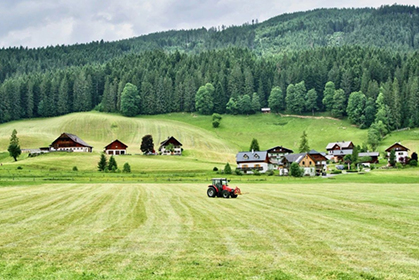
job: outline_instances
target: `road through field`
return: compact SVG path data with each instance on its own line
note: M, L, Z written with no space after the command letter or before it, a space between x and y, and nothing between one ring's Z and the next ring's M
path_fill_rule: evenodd
M332 185L298 185L244 184L240 186L245 194L236 199L207 198L205 184L67 184L61 185L43 184L34 186L0 187L0 279L177 279L194 278L243 279L415 279L419 270L419 243L417 236L419 229L419 184L407 185L348 184L337 187Z

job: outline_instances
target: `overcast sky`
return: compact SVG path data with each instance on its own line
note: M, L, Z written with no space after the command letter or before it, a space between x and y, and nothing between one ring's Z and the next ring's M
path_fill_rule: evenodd
M0 47L19 46L37 47L54 45L82 43L101 40L110 41L124 39L160 31L186 29L205 27L239 25L257 19L261 22L277 15L299 11L305 11L323 7L327 8L334 7L340 8L359 7L378 7L384 4L393 5L393 1L381 0L351 0L347 1L323 0L305 0L299 1L281 0L149 0L8 0L0 0ZM417 5L417 0L403 0L396 3L407 5Z

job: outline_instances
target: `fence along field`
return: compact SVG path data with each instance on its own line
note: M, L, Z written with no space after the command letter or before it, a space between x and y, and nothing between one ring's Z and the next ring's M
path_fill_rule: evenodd
M315 184L239 184L245 194L236 199L206 198L206 185L196 184L47 184L0 187L0 279L150 279L218 278L227 279L247 278L268 279L416 279L419 268L419 241L417 237L419 230L419 184Z

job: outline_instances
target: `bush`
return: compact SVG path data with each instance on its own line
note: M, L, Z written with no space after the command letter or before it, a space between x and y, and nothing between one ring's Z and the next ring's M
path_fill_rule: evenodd
M290 175L294 177L302 177L304 174L304 170L299 167L298 163L294 162L293 162L290 167Z
M214 128L218 128L220 124L220 121L218 120L214 120L213 122L212 120L212 125Z
M397 162L395 166L397 169L402 169L403 167L403 165L399 162Z
M418 164L417 160L410 160L409 163L409 165L414 167L417 166L418 166Z
M215 167L213 169L214 172L218 171L218 169L219 168Z
M129 163L125 163L123 167L123 172L126 173L131 173L131 169Z
M254 169L252 170L254 175L259 176L261 175L260 171L258 169Z
M273 176L274 175L274 171L273 170L269 170L266 172L267 176Z
M230 166L229 163L227 163L224 168L224 173L227 174L232 174L232 171Z
M78 170L77 166L73 166L72 171L73 171L77 172Z
M23 168L20 166L17 167L18 170L22 170Z
M240 176L244 174L243 173L240 169L236 168L235 170L235 174Z
M340 174L343 172L340 170L333 170L332 169L331 174Z

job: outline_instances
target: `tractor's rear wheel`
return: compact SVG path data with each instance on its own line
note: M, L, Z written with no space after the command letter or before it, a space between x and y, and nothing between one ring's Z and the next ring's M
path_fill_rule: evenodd
M210 187L207 189L207 193L208 197L215 197L216 195L216 189L215 191L214 187Z
M222 193L223 198L229 198L230 196L230 192L226 190L223 190Z

